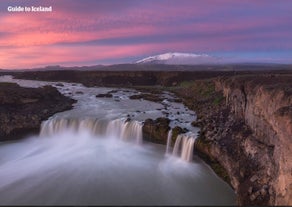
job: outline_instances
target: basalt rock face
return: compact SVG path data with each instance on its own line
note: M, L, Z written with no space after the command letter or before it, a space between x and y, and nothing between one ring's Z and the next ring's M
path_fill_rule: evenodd
M45 86L41 88L23 88L16 84L12 83L0 83L0 141L22 138L25 134L30 133L39 129L42 120L46 119L58 112L70 109L75 101L71 99L64 96L58 92L56 88L49 86Z
M219 78L208 81L197 81L194 86L187 89L181 89L176 92L179 96L184 98L184 103L197 112L198 120L194 124L201 127L201 133L195 144L195 151L210 164L213 169L230 183L237 193L238 197L238 204L243 205L292 205L292 162L289 161L292 155L292 83L292 75L280 76L282 75L271 76L260 75L262 76L240 76Z
M170 129L169 125L170 121L169 119L160 117L162 118L157 118L156 120L148 119L146 119L142 128L143 138L144 140L149 141L155 143L162 144L166 145L168 132Z
M267 76L258 78L252 77L222 78L216 81L216 89L222 91L226 99L226 104L230 106L231 112L235 118L243 121L250 128L252 135L250 136L240 137L241 141L239 142L246 156L258 163L259 169L250 176L250 181L256 183L262 189L256 190L252 189L250 194L250 199L256 201L261 194L269 195L269 200L263 204L278 205L292 205L292 163L290 160L292 153L292 76L287 75L285 76ZM266 193L263 189L269 190Z

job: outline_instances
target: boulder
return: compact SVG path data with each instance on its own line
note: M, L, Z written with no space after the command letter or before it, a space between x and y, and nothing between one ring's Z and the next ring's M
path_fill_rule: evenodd
M95 96L98 98L111 98L114 96L112 94L108 93L104 94L99 94Z

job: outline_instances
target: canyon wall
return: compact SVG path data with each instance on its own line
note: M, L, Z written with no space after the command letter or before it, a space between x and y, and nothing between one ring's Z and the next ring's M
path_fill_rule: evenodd
M197 80L189 84L189 86L175 89L174 92L183 99L185 105L197 112L197 120L192 124L201 128L199 137L196 141L195 146L195 153L205 160L214 170L214 171L233 187L237 194L238 204L243 205L292 205L292 163L290 160L292 153L292 74L283 75L279 74L263 74L261 75L238 75L231 77L220 77L207 80Z
M216 91L222 91L225 98L226 105L230 106L231 112L236 119L243 120L245 125L249 127L252 135L240 137L238 143L242 148L244 153L248 160L256 162L259 166L258 170L253 172L249 180L257 183L256 188L261 187L258 193L251 188L248 189L249 197L251 201L255 200L261 195L269 194L269 199L266 204L275 205L292 205L292 163L290 159L292 155L292 91L291 82L292 78L288 76L268 76L257 78L246 76L241 77L229 78L220 78L215 81ZM232 184L236 187L238 183ZM268 189L267 193L264 189ZM251 183L250 187L254 186Z
M238 196L238 204L243 205L292 205L292 162L289 160L292 154L292 75L263 75L259 76L243 75L242 76L226 77L221 77L205 81L197 81L190 88L178 90L177 94L184 98L185 104L197 112L199 118L194 124L201 127L201 132L199 137L196 141L196 150L198 154L210 164L212 168L234 188Z

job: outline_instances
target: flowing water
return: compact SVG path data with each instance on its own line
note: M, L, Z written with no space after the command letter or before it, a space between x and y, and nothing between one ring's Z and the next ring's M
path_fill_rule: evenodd
M23 140L0 143L0 205L235 205L235 195L233 191L228 185L215 175L211 169L196 157L193 160L193 147L198 129L192 127L190 123L195 117L194 113L181 104L170 102L166 100L162 103L155 103L143 100L130 100L128 96L139 93L133 90L104 88L88 88L79 84L63 83L63 87L51 82L15 80L8 76L0 77L0 81L16 82L22 86L37 87L49 84L57 87L60 92L77 100L72 110L59 113L42 123L40 134ZM179 135L172 149L171 143L172 131L169 132L166 146L142 142L142 129L143 121L147 118L155 118L165 116L171 119L171 127L180 126L189 129L189 133ZM114 98L96 98L95 95L112 91ZM165 93L166 98L172 95Z
M57 118L46 121L44 121L41 126L40 136L52 136L58 133L62 132L71 131L77 133L81 133L85 131L93 135L91 136L109 137L121 139L125 141L128 140L135 140L138 144L142 143L142 123L137 121L129 121L124 119L104 120L88 118L82 119L73 118L73 119L66 118L60 119L61 118Z
M167 138L166 153L166 154L170 153L171 142L172 134L172 130L173 129L169 130Z

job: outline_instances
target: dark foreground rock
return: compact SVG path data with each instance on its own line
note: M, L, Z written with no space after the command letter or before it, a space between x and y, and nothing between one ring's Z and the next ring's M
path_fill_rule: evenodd
M62 111L72 109L72 104L76 101L64 96L56 90L58 89L51 86L45 86L41 88L23 88L16 84L12 83L0 83L0 141L16 139L21 138L25 135L35 132L37 133L40 127L41 122L56 113Z

